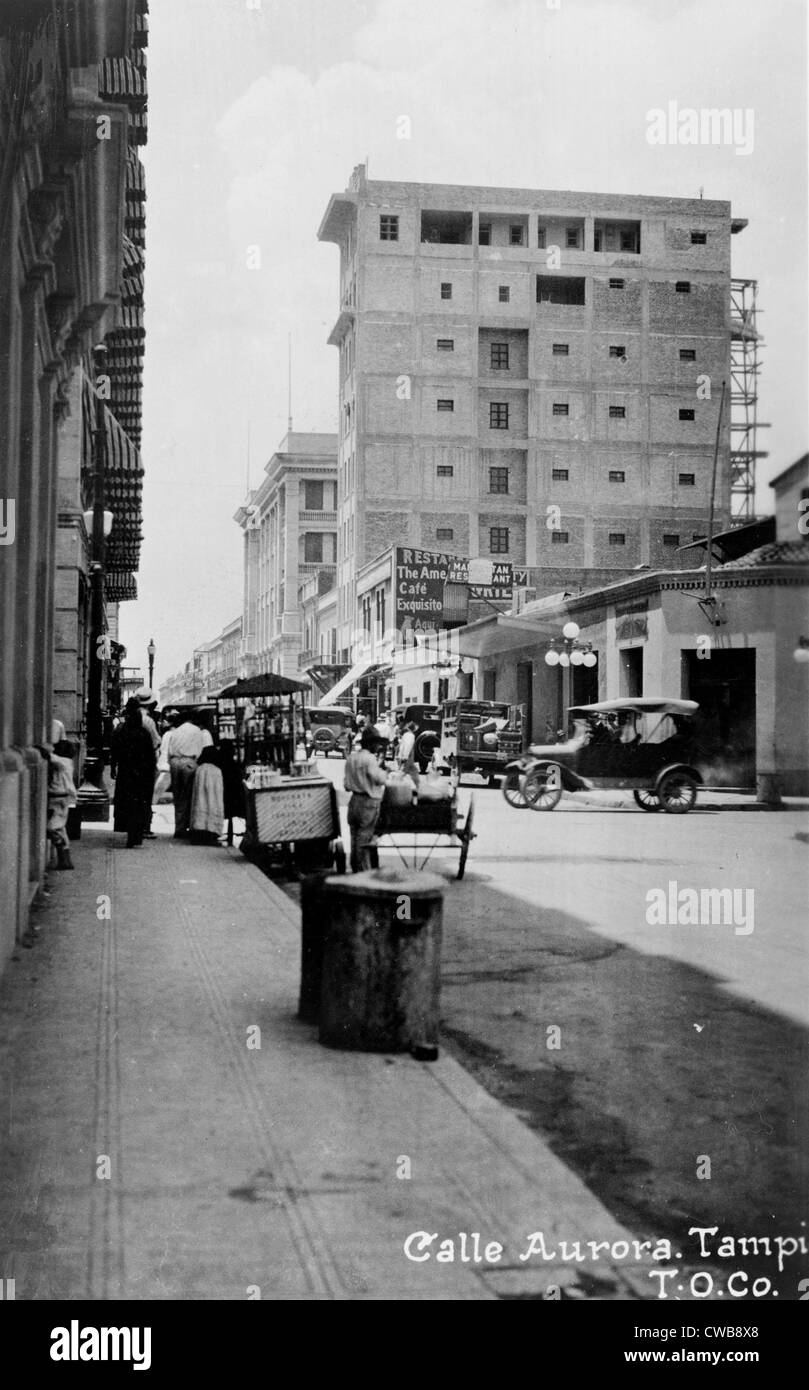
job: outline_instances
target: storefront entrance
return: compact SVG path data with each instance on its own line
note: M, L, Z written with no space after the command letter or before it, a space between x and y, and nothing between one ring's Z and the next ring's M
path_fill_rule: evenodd
M683 651L683 695L698 702L700 710L694 721L699 739L712 766L704 774L708 785L746 788L755 786L756 740L755 650L713 650L709 658L700 659L695 651Z

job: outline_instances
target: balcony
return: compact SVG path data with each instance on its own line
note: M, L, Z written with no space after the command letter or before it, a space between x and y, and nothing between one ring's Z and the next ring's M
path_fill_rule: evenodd
M299 580L310 575L321 575L325 574L333 583L336 582L336 564L331 562L299 562L298 568Z
M303 510L299 512L299 520L302 522L320 522L332 525L336 525L337 521L337 515L336 511L328 510Z

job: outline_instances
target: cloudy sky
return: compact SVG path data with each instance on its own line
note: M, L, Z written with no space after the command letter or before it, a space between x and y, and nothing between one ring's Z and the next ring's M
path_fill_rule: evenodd
M151 0L147 169L147 341L144 418L145 522L138 602L122 607L121 635L131 664L145 664L149 637L157 641L156 684L168 677L241 610L241 531L231 519L245 492L248 464L253 485L287 429L287 335L293 340L293 416L296 430L337 430L336 353L325 341L337 312L337 248L317 243L316 230L331 193L345 188L353 166L368 157L371 178L597 191L726 199L751 225L733 240L733 274L758 278L765 341L759 417L773 424L760 441L771 457L759 465L759 509L769 507L767 480L807 450L807 285L806 0L526 0ZM752 113L752 152L738 154L732 146L649 145L646 113L673 100L682 108L729 107ZM260 268L248 269L247 247L260 248ZM397 138L403 114L410 118L410 139Z

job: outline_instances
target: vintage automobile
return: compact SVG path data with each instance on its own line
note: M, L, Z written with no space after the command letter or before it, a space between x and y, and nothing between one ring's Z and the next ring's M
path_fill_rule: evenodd
M314 756L328 757L334 751L345 759L351 750L353 737L354 719L350 709L338 706L307 709L308 728L306 736L307 750Z
M495 701L458 699L445 701L441 707L441 736L436 761L441 770L456 769L459 777L466 772L475 772L487 778L490 786L495 785L515 757L524 747L524 706Z
M699 708L694 700L628 697L569 708L571 735L565 743L531 746L524 757L509 764L502 791L511 806L550 811L559 803L563 790L572 792L596 788L632 789L636 804L644 810L683 814L694 808L702 776L696 764L700 757L690 720Z

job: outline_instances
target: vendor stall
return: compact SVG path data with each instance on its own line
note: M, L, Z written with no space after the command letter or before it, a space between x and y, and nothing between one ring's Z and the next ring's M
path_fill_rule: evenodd
M296 750L303 750L303 756L298 757L299 762L305 759L306 716L299 698L309 685L273 673L264 674L237 681L223 690L216 699L218 737L220 742L230 740L234 745L237 760L246 775L249 769L256 767L278 770L287 774L296 762Z

